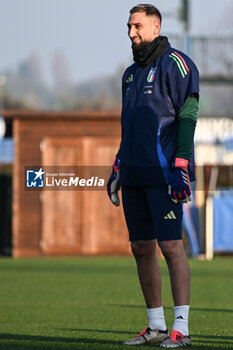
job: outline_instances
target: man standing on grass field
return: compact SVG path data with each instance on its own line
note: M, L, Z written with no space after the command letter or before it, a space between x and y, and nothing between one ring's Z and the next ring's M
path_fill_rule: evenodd
M147 307L149 325L136 338L123 342L127 345L136 345L161 343L159 346L167 348L191 346L188 325L190 290L190 276L188 264L183 245L182 236L182 204L192 199L189 181L194 181L193 139L197 118L199 91L199 78L198 71L191 59L181 52L171 47L166 36L160 36L161 15L158 9L151 5L142 4L131 8L128 23L128 35L132 42L133 56L135 63L126 69L122 81L122 137L121 144L113 165L113 170L107 186L109 197L115 206L119 205L118 191L121 184L124 212L130 238L132 251L136 260L139 279ZM156 239L168 264L174 303L175 318L172 331L169 337L165 320L161 297L161 279L158 261L156 254Z

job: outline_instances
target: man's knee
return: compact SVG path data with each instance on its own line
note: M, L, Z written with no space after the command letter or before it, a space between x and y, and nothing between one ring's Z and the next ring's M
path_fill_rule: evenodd
M153 254L155 254L155 242L154 240L144 241L140 240L142 241L135 241L131 242L131 248L133 255L137 258L150 255Z
M168 241L162 241L158 242L158 243L165 258L170 260L174 259L178 257L182 254L184 253L183 241L181 240L172 240Z

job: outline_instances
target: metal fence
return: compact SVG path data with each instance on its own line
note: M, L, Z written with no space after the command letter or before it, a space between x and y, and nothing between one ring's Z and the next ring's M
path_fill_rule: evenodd
M209 80L218 82L222 80L226 82L233 82L233 37L229 36L208 37L200 36L194 36L188 35L186 36L168 35L169 40L171 45L185 52L193 59L199 70L201 79L204 80Z

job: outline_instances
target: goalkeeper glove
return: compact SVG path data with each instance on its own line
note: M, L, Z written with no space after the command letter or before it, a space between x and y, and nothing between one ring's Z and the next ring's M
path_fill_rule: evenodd
M181 202L185 202L186 203L192 199L191 194L188 171L187 169L189 161L187 159L179 158L175 158L172 165L173 169L174 169L171 176L169 185L168 186L168 192L171 197L172 201L175 203Z
M107 184L107 189L108 195L110 199L115 206L119 206L120 204L120 200L118 195L118 191L120 188L120 159L117 157L116 157L112 166L112 172Z

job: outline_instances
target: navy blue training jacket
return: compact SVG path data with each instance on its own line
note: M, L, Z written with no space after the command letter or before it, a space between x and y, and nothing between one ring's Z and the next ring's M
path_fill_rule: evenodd
M122 109L121 122L122 126L121 155L121 185L147 185L160 187L169 183L169 179L171 172L171 167L176 151L178 123L177 116L180 109L191 94L199 94L199 74L195 65L189 57L183 53L173 48L172 48L169 43L165 53L148 66L142 67L135 63L126 69L123 75L122 82ZM189 171L190 181L195 180L194 169L194 157L193 155L189 165Z

